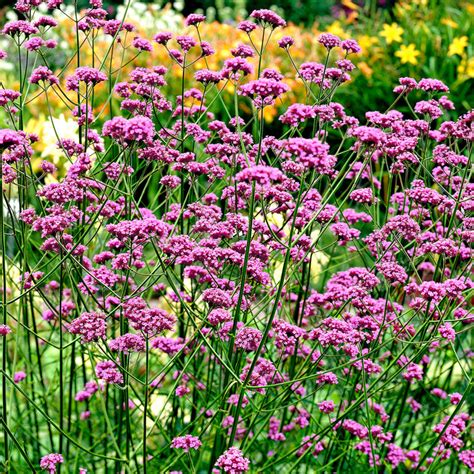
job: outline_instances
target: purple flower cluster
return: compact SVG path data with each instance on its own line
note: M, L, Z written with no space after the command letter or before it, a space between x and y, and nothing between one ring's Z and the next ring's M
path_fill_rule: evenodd
M474 236L474 187L470 181L473 111L457 117L447 86L437 79L401 78L396 90L412 107L369 112L357 118L337 100L355 65L347 56L361 51L357 42L324 32L317 40L327 60L323 63L291 57L294 40L286 35L278 41L294 68L294 77L284 77L255 45L287 23L272 10L256 10L238 26L246 40L231 46L220 70L207 69L213 47L201 38L204 15L191 13L184 22L189 34L156 33L154 40L168 55L168 65L150 65L151 41L134 35L134 26L118 19L110 20L100 0L93 0L74 23L84 48L103 40L124 57L116 71L114 56L99 67L95 53L78 55L80 65L68 76L49 65L45 49L57 46L47 33L57 25L55 19L37 16L40 0L20 0L16 6L26 19L4 24L3 33L43 64L33 69L28 62L20 90L1 89L0 105L10 127L0 130L4 215L4 283L1 296L7 310L0 331L6 362L2 381L24 396L12 398L13 416L2 417L7 438L18 436L19 446L30 441L18 423L30 419L42 442L31 442L35 452L65 445L65 458L55 453L43 457L38 465L50 474L88 460L91 467L117 472L128 469L213 471L233 474L305 468L320 470L447 470L473 467L469 436L472 421L465 409L470 380L464 367L474 356L468 337L472 321L472 263ZM76 137L57 136L57 162L45 157L43 138L23 130L27 107L37 97L48 102L52 94L65 101L76 126ZM307 93L303 104L293 101L290 84L302 82ZM179 95L171 95L173 67L183 75ZM27 460L10 447L12 467ZM46 5L59 15L60 0L50 0ZM228 86L235 92L228 105ZM407 425L414 436L405 436Z
M191 449L198 450L202 445L202 444L198 437L190 435L186 435L184 436L177 437L172 440L171 447L177 449L181 449L187 453Z
M57 464L61 464L65 461L64 460L62 455L57 453L51 453L41 458L40 465L41 469L46 470L49 474L53 474L57 472Z
M123 377L122 373L118 369L117 364L111 360L106 360L97 363L95 367L95 371L97 378L98 378L110 384L119 384L123 383Z
M286 26L286 21L281 18L281 17L271 10L265 9L261 9L259 10L255 10L249 15L261 24L270 26L273 28Z
M226 451L217 459L216 466L223 470L225 473L234 474L238 474L246 472L249 470L250 464L249 460L243 456L241 451L238 448L232 447Z
M105 338L106 334L106 326L105 315L98 313L84 313L67 325L67 327L70 333L81 336L81 342L86 343Z
M99 83L107 80L107 75L100 71L95 68L83 66L76 69L73 75L69 76L66 80L66 89L73 91L78 91L81 82L87 85L95 85Z

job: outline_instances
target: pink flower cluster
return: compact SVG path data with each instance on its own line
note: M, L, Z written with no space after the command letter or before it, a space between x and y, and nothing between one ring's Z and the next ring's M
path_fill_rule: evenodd
M322 62L292 58L292 38L284 35L277 44L287 53L294 72L284 77L258 47L286 22L272 10L256 10L238 26L247 40L231 47L219 70L208 69L214 48L200 37L204 15L194 13L186 19L187 35L157 32L153 44L125 21L110 19L100 0L94 0L73 23L86 49L99 38L129 61L115 72L113 58L96 62L97 51L78 55L71 75L49 63L45 49L57 47L47 35L57 24L52 17L38 17L39 0L19 0L17 7L25 19L6 23L1 32L38 61L24 66L19 90L1 89L0 107L12 123L0 130L4 215L1 222L6 240L2 269L8 277L1 294L6 310L0 333L6 359L2 381L21 393L11 405L19 417L3 417L5 438L18 434L20 447L36 436L35 450L55 451L58 438L65 454L47 454L38 465L51 474L83 462L114 472L149 466L149 472L173 469L238 473L309 469L340 472L387 469L456 471L461 463L472 470L473 458L469 437L472 421L465 408L470 382L464 365L473 358L468 336L472 323L474 192L471 176L474 111L457 116L446 85L437 79L401 77L393 108L356 117L338 101L341 87L347 88L360 46L329 33L320 34L317 47L326 59ZM32 165L42 150L39 136L24 131L25 106L37 96L46 100L52 94L65 101L78 130L76 138L57 137L57 150L69 166L43 160L37 175ZM182 75L181 92L173 97L168 93L172 67ZM301 103L290 103L293 81L303 82L307 95ZM167 66L150 63L149 51L161 47L169 57ZM32 414L34 437L17 425ZM47 7L62 12L61 0L48 0ZM226 102L228 85L235 91L230 108ZM266 110L278 116L269 128ZM38 428L42 418L48 421L47 429ZM23 467L20 450L13 458ZM19 268L20 280L9 278ZM405 100L411 107L394 108ZM105 100L100 89L110 87Z

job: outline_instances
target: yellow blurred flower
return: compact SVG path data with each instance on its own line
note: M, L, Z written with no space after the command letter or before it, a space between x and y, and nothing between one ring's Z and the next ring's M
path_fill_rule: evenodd
M380 36L384 37L387 43L390 44L394 42L402 42L402 35L404 31L402 27L401 27L396 23L392 23L391 25L387 24L383 24L383 29L380 33Z
M341 3L343 6L349 9L354 10L356 10L360 7L352 1L350 0L342 0Z
M265 122L270 123L272 122L274 118L278 115L278 111L276 107L265 107L263 113L264 118Z
M76 121L72 119L66 119L63 113L58 116L60 117L52 117L47 119L43 124L42 137L42 141L45 146L42 153L42 157L52 158L54 164L59 164L60 160L64 155L64 151L56 145L59 139L77 139L78 125Z
M418 51L413 43L408 44L410 45L401 45L399 50L395 52L395 56L400 58L402 64L409 63L415 65L418 63L417 57L420 55L420 51Z
M444 18L441 20L441 24L448 26L454 29L458 28L458 24L456 22L449 18Z
M373 73L373 69L365 62L359 62L358 64L358 68L365 77L370 77Z
M77 140L78 126L77 122L72 119L66 119L62 113L57 117L47 118L44 114L40 114L37 118L31 118L26 125L26 131L30 133L36 133L40 138L39 142L35 144L35 151L39 152L39 156L37 155L32 161L32 168L35 173L40 170L41 160L46 159L52 162L60 168L64 166L67 168L69 164L62 149L56 145L59 139L70 139ZM52 175L48 175L48 179L53 179Z
M359 37L358 36L357 40L359 44L362 49L362 53L367 53L372 47L378 43L378 38L373 36L363 35Z
M333 23L326 28L326 31L339 37L343 38L347 37L347 34L341 25L342 24L338 21L334 21Z
M452 56L457 55L462 56L466 47L467 47L468 43L468 37L466 36L460 36L462 37L458 37L454 38L448 49L448 56Z
M401 0L395 4L395 8L394 9L396 13L396 17L400 17L404 15L403 14L408 12L408 11L412 10L412 5L410 2L402 1Z
M458 69L458 73L461 78L467 79L474 78L474 57L465 60L459 64Z

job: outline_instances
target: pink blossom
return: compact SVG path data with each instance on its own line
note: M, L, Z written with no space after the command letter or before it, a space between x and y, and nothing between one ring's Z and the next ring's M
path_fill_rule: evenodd
M58 464L63 464L64 460L62 455L57 453L51 453L41 458L40 465L41 469L48 471L49 474L53 474L56 473Z
M238 448L231 447L220 456L219 457L216 462L216 466L222 469L226 473L232 474L236 474L243 473L248 471L250 467L250 463L249 459L245 458L242 453Z
M183 449L183 451L187 453L191 449L198 450L202 445L202 444L198 437L190 435L183 436L177 437L172 440L171 447L177 449Z

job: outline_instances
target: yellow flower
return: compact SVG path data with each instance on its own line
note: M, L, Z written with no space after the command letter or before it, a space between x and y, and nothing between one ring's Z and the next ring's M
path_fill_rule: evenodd
M417 57L420 55L420 51L418 51L413 43L412 43L407 46L405 45L401 45L399 50L394 55L400 58L402 64L409 63L415 65L418 63Z
M371 77L373 73L373 69L365 62L359 62L357 66L358 68L365 77Z
M358 36L357 40L359 44L362 49L362 54L367 53L372 47L373 46L378 43L378 38L373 36L363 35L359 37Z
M272 122L274 118L278 115L278 111L277 111L276 107L265 107L263 113L264 118L265 122L270 123Z
M341 37L345 37L347 36L339 21L335 21L325 29L327 32L335 35Z
M77 122L69 118L67 120L62 112L58 117L52 117L45 120L42 131L42 139L45 146L42 152L42 157L52 159L53 163L59 164L62 159L64 159L64 153L56 144L59 139L77 139L78 126Z
M458 75L464 79L474 78L474 57L469 59L462 62L458 67Z
M460 36L462 37L457 37L453 39L452 43L450 44L448 52L448 56L452 56L457 55L462 56L466 47L467 47L468 43L468 37L466 36Z
M341 2L343 6L351 10L356 10L360 7L352 1L350 0L342 0Z
M408 11L412 10L413 5L409 2L400 1L396 3L395 8L395 12L397 17L400 17L407 14Z
M382 32L380 32L380 36L384 37L388 45L394 42L401 42L402 38L401 36L404 31L397 23L393 23L390 25L384 23Z
M441 24L448 26L454 29L458 28L458 24L456 22L449 18L444 18L441 20Z

